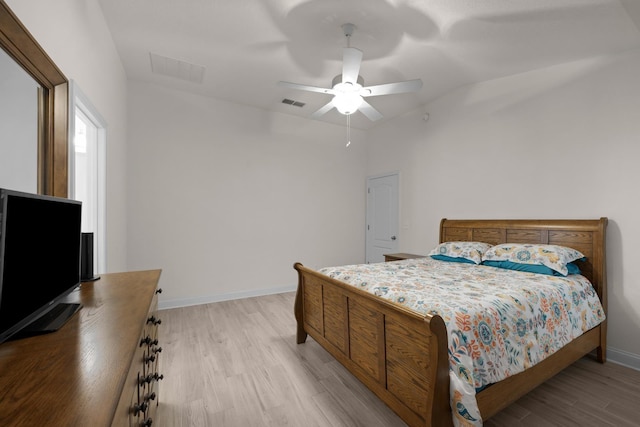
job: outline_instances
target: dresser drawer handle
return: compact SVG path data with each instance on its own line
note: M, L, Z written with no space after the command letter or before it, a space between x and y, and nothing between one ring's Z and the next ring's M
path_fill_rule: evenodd
M145 383L149 384L150 383L154 380L154 377L152 375L148 375L144 377L142 377L139 379L139 383L140 385L144 385Z
M154 325L158 325L162 323L161 319L154 317L156 316L152 316L147 319L147 323L150 323Z
M143 347L145 344L149 346L154 346L158 344L159 343L158 339L150 339L152 338L148 336L140 340L140 347Z
M134 416L136 416L140 413L142 412L143 414L148 408L148 404L145 402L144 402L140 404L135 404L132 409Z

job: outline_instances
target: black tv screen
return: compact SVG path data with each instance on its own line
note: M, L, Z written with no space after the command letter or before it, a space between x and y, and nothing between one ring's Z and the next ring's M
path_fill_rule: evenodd
M81 228L81 202L55 197L31 194L4 189L0 189L0 343L20 331L38 324L37 320L43 319L46 314L65 317L72 315L78 307L67 307L60 305L61 300L80 284ZM64 319L48 319L45 325L34 327L34 333L53 330L60 326Z

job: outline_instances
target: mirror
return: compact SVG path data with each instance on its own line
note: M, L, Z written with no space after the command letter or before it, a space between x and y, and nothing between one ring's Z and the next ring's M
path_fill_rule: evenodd
M10 57L2 50L0 50L0 101L0 154L0 187L34 193L38 191L38 108L40 92L40 86Z
M16 65L23 69L32 80L24 86L35 84L37 92L34 119L35 131L27 125L21 124L24 134L0 134L3 165L6 157L26 175L35 180L35 186L38 193L66 197L68 192L68 82L66 78L9 8L4 1L0 0L0 46L3 51L0 60L13 60L15 64L7 64L0 66L0 71L4 77L4 71L9 69L14 70ZM9 98L9 105L16 109L23 101ZM29 147L9 149L7 144L33 144ZM28 133L36 138L31 142L26 140ZM7 96L3 91L0 95L3 99ZM35 177L33 169L28 163L35 165ZM33 110L33 105L24 108ZM21 82L26 77L20 77ZM4 107L0 107L0 113Z

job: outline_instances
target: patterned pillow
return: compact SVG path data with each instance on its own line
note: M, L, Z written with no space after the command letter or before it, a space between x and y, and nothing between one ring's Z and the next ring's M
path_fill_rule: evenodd
M482 256L491 246L490 244L482 242L452 241L454 242L444 242L435 247L429 254L433 258L447 261L480 264L482 261Z
M574 249L562 246L554 245L528 244L507 243L495 246L486 251L483 256L483 261L510 261L515 263L537 265L543 265L565 276L568 274L567 264L574 261L584 258L583 254Z

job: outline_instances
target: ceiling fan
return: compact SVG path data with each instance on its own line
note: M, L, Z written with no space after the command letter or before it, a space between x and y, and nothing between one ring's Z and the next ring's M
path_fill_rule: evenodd
M368 97L413 92L418 91L422 86L422 81L418 79L365 87L363 78L359 74L363 52L356 48L350 47L350 38L356 28L354 24L348 23L341 26L347 41L347 46L343 50L343 64L342 73L333 79L331 89L280 81L278 86L333 95L332 100L312 114L311 118L317 119L335 107L341 114L349 116L357 111L362 112L370 121L375 121L384 117L373 106L363 99Z

